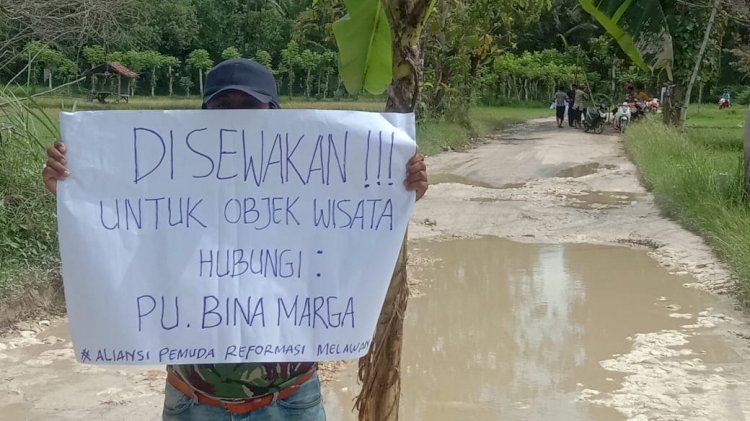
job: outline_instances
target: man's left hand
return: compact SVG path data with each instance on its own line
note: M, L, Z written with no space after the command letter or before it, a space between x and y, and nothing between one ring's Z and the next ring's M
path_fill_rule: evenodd
M424 161L424 156L417 151L407 164L407 176L404 183L408 191L416 191L416 200L419 200L425 193L428 187L428 182L426 172L426 165Z

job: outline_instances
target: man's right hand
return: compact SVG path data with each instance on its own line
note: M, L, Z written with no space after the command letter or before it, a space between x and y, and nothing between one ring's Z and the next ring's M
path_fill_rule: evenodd
M67 162L65 157L66 151L66 145L60 140L54 142L54 144L47 149L48 158L43 170L42 174L45 187L53 194L56 195L57 185L58 180L63 180L71 174L65 166Z

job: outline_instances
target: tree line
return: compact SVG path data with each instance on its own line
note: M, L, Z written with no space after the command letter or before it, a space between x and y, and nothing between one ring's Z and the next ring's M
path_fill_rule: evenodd
M19 84L52 86L75 80L88 68L104 61L118 61L141 75L129 93L141 95L201 93L206 72L219 60L236 57L249 57L269 67L277 77L281 94L324 99L344 95L338 72L337 47L332 27L346 12L343 0L161 0L123 0L115 5L101 0L37 0L34 7L15 1L0 6L0 78ZM463 117L476 102L547 101L558 84L587 83L595 92L616 100L621 93L623 80L645 85L656 92L665 75L647 73L633 65L608 34L581 8L578 0L437 0L425 25L420 44L424 57L419 108L427 115ZM701 66L696 94L710 96L728 87L742 91L741 82L750 74L747 27L726 2ZM675 47L675 79L686 80L703 33L709 9L707 0L660 0L669 20ZM90 9L84 22L74 8Z

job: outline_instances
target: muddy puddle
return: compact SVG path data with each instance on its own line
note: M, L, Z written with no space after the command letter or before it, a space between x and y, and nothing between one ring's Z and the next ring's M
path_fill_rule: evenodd
M560 170L555 174L556 177L567 178L576 178L583 177L587 175L595 174L600 168L611 170L616 169L616 166L612 165L602 165L596 162L590 163L577 165Z
M470 178L448 173L441 173L439 174L430 174L430 184L433 185L448 183L460 184L464 185L494 189L514 189L526 187L526 182L515 182L495 185Z
M642 194L627 192L588 191L583 191L578 194L570 196L574 200L567 206L580 209L610 209L622 207L632 204L644 196Z
M421 264L410 272L423 294L410 300L406 319L402 373L401 420L600 420L706 419L682 398L687 398L710 416L712 402L719 393L720 407L741 407L727 391L737 386L730 374L732 364L744 364L743 359L727 345L714 328L716 321L733 311L715 296L684 286L692 277L671 275L642 251L625 247L578 244L556 245L521 244L494 237L442 241L415 241L410 256ZM352 366L329 385L326 394L326 410L332 420L353 420L351 401L358 390Z
M447 173L430 175L430 184L433 185L447 183L452 183L480 187L496 189L494 188L501 188L501 187L492 185L488 183L484 183L479 181L473 180L469 178Z

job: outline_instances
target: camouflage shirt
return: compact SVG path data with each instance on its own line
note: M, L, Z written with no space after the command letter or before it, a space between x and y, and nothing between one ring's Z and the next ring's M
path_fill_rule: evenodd
M294 383L299 377L316 367L315 363L303 362L295 362L293 363L251 363L219 364L167 365L167 371L171 372L190 385L196 390L208 396L225 400L248 399L274 393L283 389Z

